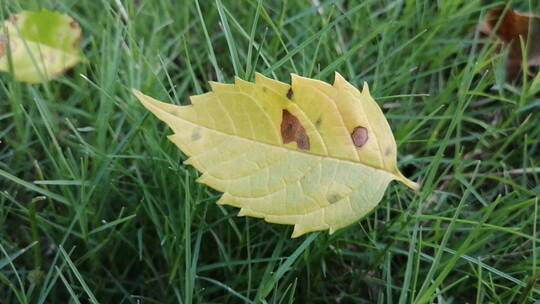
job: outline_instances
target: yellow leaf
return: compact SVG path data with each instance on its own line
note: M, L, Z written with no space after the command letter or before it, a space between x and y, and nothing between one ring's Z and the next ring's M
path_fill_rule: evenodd
M212 92L191 97L192 106L177 106L158 101L137 91L133 92L146 108L167 124L175 133L168 138L190 157L185 163L193 166L202 173L198 181L224 193L217 203L240 207L239 215L259 217L273 223L294 225L293 238L309 232L328 229L331 233L357 221L375 208L381 199L390 181L398 180L415 190L420 186L401 175L396 163L396 144L390 128L381 110L371 96L366 83L361 93L336 72L334 85L292 74L292 85L272 80L258 73L254 84L237 78L234 85L211 82Z
M81 60L80 41L82 35L80 25L70 17L53 11L42 10L37 12L23 11L8 18L0 27L0 71L12 71L16 80L29 83L39 83L47 81L62 74Z

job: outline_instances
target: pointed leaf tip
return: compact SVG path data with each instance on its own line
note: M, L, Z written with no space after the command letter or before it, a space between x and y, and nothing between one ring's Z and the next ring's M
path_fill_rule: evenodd
M370 92L370 91L368 83L364 81L363 86L362 93L366 95L371 95Z

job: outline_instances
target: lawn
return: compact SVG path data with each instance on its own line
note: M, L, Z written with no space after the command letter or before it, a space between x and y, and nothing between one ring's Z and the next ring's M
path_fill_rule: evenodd
M22 84L4 72L0 76L0 302L5 303L499 303L533 303L540 298L540 240L539 227L540 165L540 78L524 74L512 82L505 78L505 54L488 38L480 38L476 29L488 10L503 3L524 11L539 11L536 1L491 1L469 0L262 1L252 0L146 1L10 0L0 2L1 20L22 10L54 9L73 16L82 26L85 61L58 79L41 85ZM332 82L336 70L357 87L366 82L390 123L398 145L399 166L404 174L423 185L417 194L399 183L391 183L377 209L356 223L333 234L319 231L291 240L292 227L267 223L257 218L237 217L238 209L214 204L221 194L196 182L199 172L182 162L187 157L166 138L172 131L145 110L130 92L134 87L158 99L177 104L189 104L189 96L210 91L209 81L232 82L236 76L253 82L255 72L289 83L291 73Z

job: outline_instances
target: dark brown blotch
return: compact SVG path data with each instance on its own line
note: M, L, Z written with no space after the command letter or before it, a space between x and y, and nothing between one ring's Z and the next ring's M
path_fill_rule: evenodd
M282 112L281 133L282 139L284 144L296 142L298 148L304 150L310 150L310 141L305 129L301 124L297 117L291 114L288 110L284 109Z
M351 137L354 144L357 148L360 148L365 145L369 138L368 134L368 130L363 127L359 126L355 128L351 134Z
M289 100L293 100L292 99L294 95L294 93L292 89L293 88L289 88L289 89L286 95Z

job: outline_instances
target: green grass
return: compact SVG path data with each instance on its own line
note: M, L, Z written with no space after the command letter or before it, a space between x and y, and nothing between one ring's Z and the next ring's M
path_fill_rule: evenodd
M517 84L505 83L503 56L483 46L473 30L487 10L497 4L484 5L481 0L421 1L322 1L319 9L312 4L319 1L165 1L129 1L27 0L0 2L1 19L19 10L46 8L67 12L79 21L84 32L83 49L88 60L59 79L43 85L26 85L13 81L7 73L0 76L0 294L2 303L493 303L533 303L540 298L539 204L540 188L540 77L521 79ZM197 171L181 163L186 157L165 137L172 132L145 110L129 92L134 87L154 97L174 103L188 103L188 96L209 90L208 80L233 81L235 75L252 81L255 70L288 83L291 72L332 82L336 70L358 87L366 80L388 118L399 146L399 164L406 175L422 182L422 190L416 194L397 183L391 184L378 208L365 219L332 235L322 232L290 240L291 227L269 224L257 219L236 217L237 209L215 205L220 194L195 182ZM512 1L514 7L533 12L532 1Z

